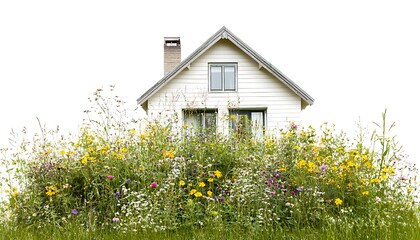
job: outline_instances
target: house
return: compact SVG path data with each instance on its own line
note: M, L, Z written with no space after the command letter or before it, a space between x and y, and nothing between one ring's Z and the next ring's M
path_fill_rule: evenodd
M180 118L179 127L207 128L216 127L218 132L227 133L232 128L237 130L241 124L243 119L248 119L254 133L260 135L264 130L271 131L283 128L293 121L299 121L301 112L306 107L313 104L314 99L307 93L225 27L223 27L186 58L181 62L181 43L180 38L164 38L164 77L137 99L137 103L145 110L149 117L156 118L174 114Z

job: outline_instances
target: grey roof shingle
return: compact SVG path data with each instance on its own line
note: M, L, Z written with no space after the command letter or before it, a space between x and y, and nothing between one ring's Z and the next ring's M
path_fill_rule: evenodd
M208 49L216 43L221 39L228 39L257 62L258 63L272 74L287 86L301 98L307 105L311 105L314 103L314 99L307 93L275 67L241 40L237 37L224 26L219 30L198 48L194 52L181 62L171 71L160 80L153 86L142 95L141 97L137 99L137 104L142 105L155 93L168 82L172 80L175 76L187 67L196 59L200 56Z

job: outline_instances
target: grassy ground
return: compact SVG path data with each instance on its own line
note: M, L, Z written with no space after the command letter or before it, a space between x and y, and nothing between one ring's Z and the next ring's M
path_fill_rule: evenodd
M358 226L350 227L344 224L342 225L328 226L320 229L310 228L288 230L282 229L271 230L263 229L261 231L246 229L238 227L225 228L208 226L201 228L185 228L174 231L165 231L155 232L151 231L145 232L111 232L102 230L88 231L84 230L77 226L68 226L64 228L24 229L4 226L0 227L0 239L103 239L122 239L126 240L133 239L310 239L323 239L327 240L340 239L404 239L411 240L420 239L420 227L418 222L408 225L402 226L396 222L387 227L368 227Z

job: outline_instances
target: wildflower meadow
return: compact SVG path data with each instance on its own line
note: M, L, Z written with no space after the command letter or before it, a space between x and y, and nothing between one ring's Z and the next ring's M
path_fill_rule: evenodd
M265 132L263 139L254 139L252 134L245 132L223 135L213 131L193 130L192 126L177 127L178 118L147 120L134 119L124 108L124 103L112 94L99 89L91 99L92 108L86 111L86 120L82 121L80 132L62 136L58 129L49 129L41 124L39 132L33 136L26 136L25 131L13 134L13 147L0 149L0 158L3 170L1 177L2 201L0 209L0 239L7 239L116 239L120 238L202 239L282 239L420 239L418 192L415 166L409 162L393 133L394 123L388 124L385 111L380 122L372 125L373 131L360 125L355 127L356 135L350 139L344 132L336 130L333 124L325 124L317 128L291 122L289 126L276 132Z

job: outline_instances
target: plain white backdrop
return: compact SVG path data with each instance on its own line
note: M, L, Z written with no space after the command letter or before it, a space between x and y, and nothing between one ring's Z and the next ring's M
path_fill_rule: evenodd
M418 100L420 73L420 8L416 1L359 0L347 1L326 0L278 1L146 1L55 1L0 1L0 146L7 146L10 129L20 130L24 125L34 132L38 130L36 117L52 129L58 124L64 133L77 131L84 116L82 111L89 107L87 98L98 88L114 84L120 97L127 102L127 108L136 109L136 99L163 76L163 36L180 36L182 45L182 58L186 57L220 28L225 26L316 99L315 104L303 111L303 125L312 124L316 129L324 122L334 123L337 128L353 134L359 120L373 130L372 121L380 122L382 112L387 108L389 121L395 121L397 125L394 131L409 156L410 161L420 163L419 145Z

